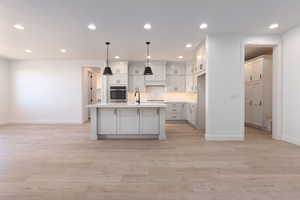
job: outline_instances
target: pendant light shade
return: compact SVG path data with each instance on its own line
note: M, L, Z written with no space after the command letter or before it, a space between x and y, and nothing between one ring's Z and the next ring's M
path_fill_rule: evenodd
M109 47L110 43L108 42L105 43L107 47L107 53L106 51L107 55L106 60L106 65L104 70L103 75L113 75L111 68L109 66Z
M150 61L149 48L150 42L146 42L147 48L147 55L146 66L144 71L144 75L153 75L152 69L151 69L150 65Z

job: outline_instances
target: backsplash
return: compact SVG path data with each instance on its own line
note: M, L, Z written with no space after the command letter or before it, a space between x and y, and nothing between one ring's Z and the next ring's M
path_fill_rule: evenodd
M141 93L141 101L156 100L162 100L172 102L196 102L197 100L197 93L162 93L158 94L148 93ZM128 101L131 102L135 102L135 100L134 93L128 93Z

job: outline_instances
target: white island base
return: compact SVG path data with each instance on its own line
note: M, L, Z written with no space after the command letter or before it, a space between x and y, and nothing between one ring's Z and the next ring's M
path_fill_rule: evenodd
M157 138L161 140L166 140L165 127L165 120L166 104L95 104L86 106L91 110L91 131L90 138L93 140L108 138L122 139L120 138L128 139L132 138L134 139Z

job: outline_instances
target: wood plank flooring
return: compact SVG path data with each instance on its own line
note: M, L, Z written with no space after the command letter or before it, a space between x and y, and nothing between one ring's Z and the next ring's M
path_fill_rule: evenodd
M89 140L89 124L81 125L13 125L0 127L0 200L195 200L203 199L213 200L300 200L300 147L283 142L272 140L270 134L255 129L247 128L246 142L205 142L203 134L187 124L167 124L167 132L168 140L164 141L152 140L115 140L93 141Z

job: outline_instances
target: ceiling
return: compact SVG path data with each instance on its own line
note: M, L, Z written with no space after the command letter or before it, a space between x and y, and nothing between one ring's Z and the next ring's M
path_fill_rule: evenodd
M250 59L255 58L262 55L272 55L273 51L273 47L263 46L254 46L250 45L252 46L246 46L245 51L245 60L249 60Z
M35 0L0 0L0 55L16 59L105 59L105 41L111 41L111 56L119 56L124 60L140 60L145 58L145 41L151 41L151 58L158 60L176 60L179 55L184 56L184 59L189 59L193 54L193 50L207 34L228 32L272 34L281 33L300 23L300 0L251 0L246 1L236 0L189 0L185 1L179 0L102 0L53 0L49 1ZM275 22L281 25L277 30L269 30L268 25ZM95 23L98 29L94 31L86 29L89 23ZM19 23L25 27L24 31L14 29L13 25ZM199 25L205 21L209 26L207 30L200 30ZM144 23L151 23L152 29L148 31L143 29ZM193 48L184 48L188 42L193 44ZM60 53L61 48L67 49L67 53ZM25 53L24 49L30 49L33 53Z

